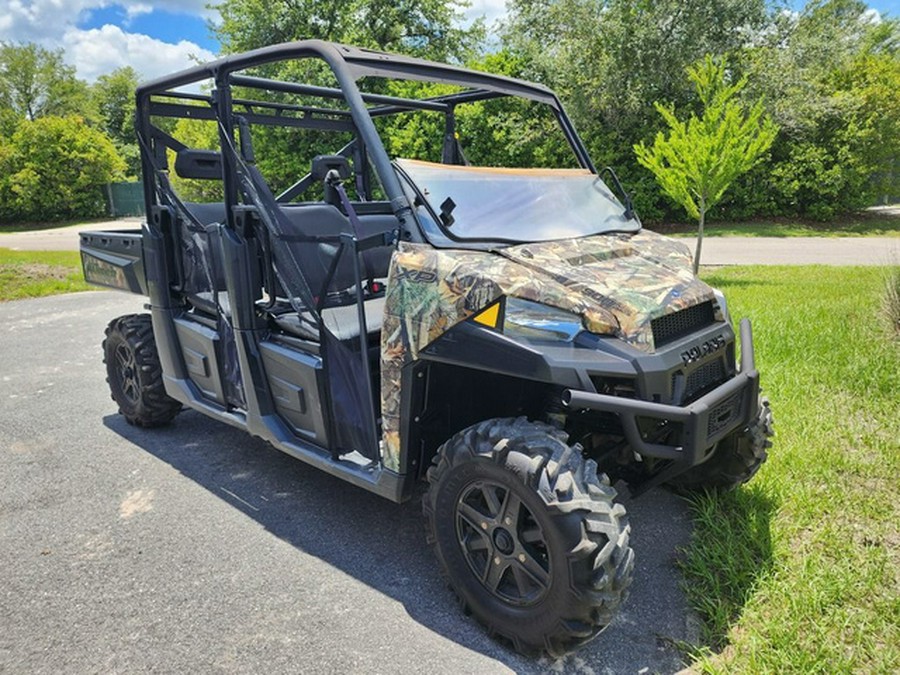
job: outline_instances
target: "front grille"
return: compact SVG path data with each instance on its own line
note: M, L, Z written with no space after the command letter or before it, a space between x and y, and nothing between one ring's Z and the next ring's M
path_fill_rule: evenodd
M654 339L654 343L657 348L695 332L714 323L715 315L712 300L686 308L677 312L659 317L651 322L651 327Z
M739 415L742 401L742 392L737 392L723 401L711 410L708 420L707 436L710 437L716 434L723 429Z
M688 375L685 386L684 401L691 401L700 395L705 393L713 388L725 379L725 370L723 360L719 358L707 362L701 365Z

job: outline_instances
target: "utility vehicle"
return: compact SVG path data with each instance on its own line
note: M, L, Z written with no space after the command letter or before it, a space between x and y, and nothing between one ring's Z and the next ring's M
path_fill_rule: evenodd
M643 229L613 171L598 172L553 91L526 81L321 41L301 41L234 55L139 86L136 119L148 218L139 231L87 232L80 239L85 276L91 282L149 296L148 314L122 316L109 323L103 347L111 394L128 423L145 427L167 424L186 406L258 436L282 451L398 503L410 497L421 478L429 484L423 503L428 541L460 602L491 631L524 652L564 653L592 638L613 619L633 576L627 517L609 480L623 481L635 494L665 482L683 487L731 487L749 479L765 458L772 424L767 402L761 402L749 321L740 322L740 357L724 297L694 276L686 246Z

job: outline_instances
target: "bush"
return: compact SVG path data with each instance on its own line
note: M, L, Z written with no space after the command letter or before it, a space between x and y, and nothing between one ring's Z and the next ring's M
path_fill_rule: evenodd
M9 139L0 146L0 222L28 221L47 222L77 218L90 218L105 215L106 203L102 188L106 183L123 178L125 165L111 140L103 133L88 126L81 117L46 117L31 121L22 121Z

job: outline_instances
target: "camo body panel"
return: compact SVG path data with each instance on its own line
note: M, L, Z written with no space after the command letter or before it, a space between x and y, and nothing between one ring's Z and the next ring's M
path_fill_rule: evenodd
M383 460L386 467L395 471L399 468L401 379L403 367L417 359L421 350L459 322L464 321L503 295L531 300L581 315L591 331L614 335L642 351L653 352L651 319L714 298L711 288L692 276L690 252L684 245L651 232L642 231L634 234L609 234L571 240L518 245L494 252L436 249L424 244L401 243L390 264L382 332L382 384Z

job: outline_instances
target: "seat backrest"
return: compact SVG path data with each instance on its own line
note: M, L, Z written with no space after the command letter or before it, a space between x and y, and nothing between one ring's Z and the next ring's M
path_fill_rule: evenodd
M336 170L341 179L346 179L350 177L352 173L348 159L340 155L317 155L312 161L311 174L314 179L320 182L324 182L329 171ZM324 187L324 201L335 206L340 206L340 198L339 194L333 185L325 182Z
M389 245L373 248L359 254L363 260L363 272L369 274L376 279L387 279L389 267L394 247ZM394 231L400 226L395 214L372 214L370 215L360 215L359 220L363 231L361 235L366 236Z
M335 206L318 203L294 205L282 206L282 212L291 223L297 233L307 236L337 236L341 234L355 234L348 218ZM319 295L338 248L338 244L297 242L292 247L309 285L314 294ZM385 246L360 253L360 273L363 278L369 274L375 278L386 278L393 247ZM359 235L363 237L397 229L397 218L391 214L359 215L361 231ZM351 257L344 252L341 257L327 292L341 291L350 288L354 283L355 276Z
M280 207L282 212L290 222L296 233L305 236L325 236L332 237L352 232L350 222L336 207L326 204L313 203ZM319 295L339 246L335 243L296 242L291 244L291 248L298 260L305 278L314 295ZM354 284L354 275L351 257L343 253L326 292L345 290Z
M207 225L224 222L225 218L225 206L224 202L207 203L184 202L184 205L191 214L202 224Z
M190 293L225 289L225 277L218 250L218 229L212 226L225 221L225 203L203 203L185 202L184 206L198 222L207 227L205 232L192 231L182 224L178 231L182 241L182 263L185 279L186 290ZM208 268L215 288L209 288L209 277L201 266L204 262Z

